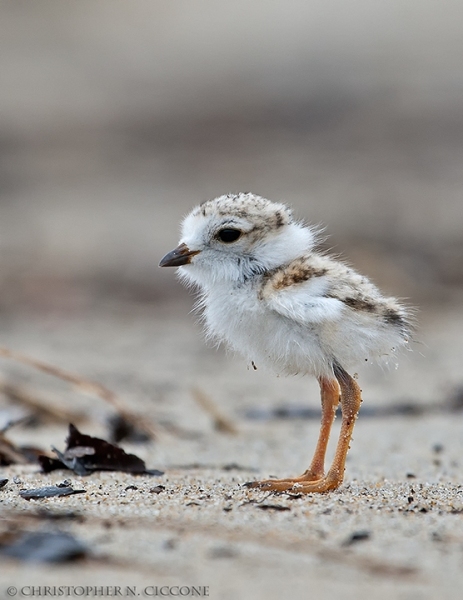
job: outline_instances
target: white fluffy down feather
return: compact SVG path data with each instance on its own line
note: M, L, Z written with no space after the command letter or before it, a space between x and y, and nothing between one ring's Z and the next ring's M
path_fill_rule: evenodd
M341 262L315 250L316 230L293 219L292 212L283 204L271 202L253 194L230 194L206 202L192 210L183 223L180 242L185 258L178 271L182 280L198 287L201 295L198 305L203 309L208 337L225 342L248 359L282 373L333 377L333 365L339 365L345 370L364 360L388 360L409 341L412 320L410 311L394 298L386 297L366 278Z

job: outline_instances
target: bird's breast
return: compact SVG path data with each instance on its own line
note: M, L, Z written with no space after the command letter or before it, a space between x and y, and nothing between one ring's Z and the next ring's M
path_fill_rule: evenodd
M248 286L229 289L216 289L207 295L205 305L205 317L208 334L218 340L225 342L246 358L281 373L317 373L324 370L327 362L320 346L317 331L309 325L302 326L269 309L264 300L258 298L258 290Z

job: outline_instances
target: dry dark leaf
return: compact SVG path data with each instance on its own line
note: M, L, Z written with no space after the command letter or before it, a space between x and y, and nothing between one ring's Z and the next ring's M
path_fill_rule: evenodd
M358 542L367 540L371 538L371 534L369 531L365 530L360 530L353 533L344 541L342 545L345 546L349 546L354 544Z
M256 504L257 508L264 510L286 511L292 510L290 508L290 507L282 505L270 504Z
M111 442L116 443L125 440L134 443L141 443L148 442L152 436L148 435L147 432L142 430L133 423L129 421L121 414L116 414L109 419L110 438Z
M18 493L22 498L26 500L65 496L76 494L85 493L87 490L77 490L73 489L70 485L57 485L55 486L47 486L45 487L27 490L22 490Z
M55 532L28 532L24 533L10 544L2 546L0 546L0 555L6 556L24 561L43 562L65 562L75 560L85 556L89 553L83 543L78 540L68 533L57 531Z
M2 479L0 479L0 489L4 487L5 487L8 482L8 479L6 478Z
M53 447L53 450L59 459L54 459L44 456L38 457L44 473L57 469L67 468L82 476L97 470L118 471L136 474L163 475L161 471L147 469L144 461L135 455L126 453L122 448L99 438L80 433L74 425L70 424L66 450L62 453Z

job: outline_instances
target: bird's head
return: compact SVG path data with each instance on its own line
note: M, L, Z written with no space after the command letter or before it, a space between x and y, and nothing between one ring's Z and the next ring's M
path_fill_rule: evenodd
M243 281L248 278L265 272L287 263L311 248L314 242L314 236L311 229L295 221L290 209L283 204L271 202L261 197L248 193L226 195L205 202L193 209L183 221L180 243L178 247L162 258L160 266L179 266L182 277L205 288L219 281Z

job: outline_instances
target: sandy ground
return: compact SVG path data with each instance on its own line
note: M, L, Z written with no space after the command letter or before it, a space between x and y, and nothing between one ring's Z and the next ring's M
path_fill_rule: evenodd
M400 369L384 372L371 365L358 373L364 392L365 416L358 421L349 458L345 484L333 493L317 496L272 495L242 488L240 484L255 478L296 474L306 468L318 430L318 419L251 419L248 412L284 406L318 408L317 384L305 378L277 378L259 369L253 372L241 359L207 347L184 299L166 305L126 305L108 302L95 310L73 314L5 314L0 322L3 344L104 383L119 394L125 403L154 423L163 423L157 442L122 445L146 460L148 467L165 470L162 478L103 472L81 478L63 470L41 475L35 466L20 465L1 468L0 475L10 481L0 492L1 531L62 529L73 533L92 550L86 561L54 566L2 561L0 590L14 585L25 597L33 586L110 586L105 590L87 589L87 597L120 594L147 597L161 594L159 586L175 586L163 592L178 593L176 586L198 586L213 599L306 597L383 598L460 598L463 557L463 440L459 413L449 411L446 404L461 388L461 313L450 305L443 314L432 307L422 309L419 345L402 359ZM101 401L77 393L61 382L6 361L1 361L5 377L30 388L49 402L84 412L89 420L81 427L85 432L105 436L108 407ZM15 428L9 436L17 442L64 448L66 424L44 422L33 428ZM86 494L28 502L19 497L18 491L59 482L66 478ZM215 432L210 415L195 403L191 386L198 386L237 427L237 435ZM424 407L422 414L381 416L373 411L406 402ZM53 515L69 515L59 520L44 517L43 510ZM158 494L151 490L160 483L166 488ZM363 540L352 540L363 532Z
M0 598L13 586L25 597L32 594L29 586L110 586L102 590L74 588L73 596L155 596L163 585L207 587L208 597L219 599L335 598L420 600L461 597L463 557L463 480L461 415L451 404L462 400L463 300L462 190L463 106L461 102L461 2L417 2L351 3L238 1L172 2L17 0L3 5L0 26L0 344L107 385L127 405L160 430L155 442L122 445L165 473L161 478L101 472L82 479L65 470L43 476L34 465L0 467L0 477L10 480L0 491L0 542L19 531L63 530L71 532L91 549L86 561L54 566L0 561ZM318 432L318 388L313 379L281 378L248 367L241 359L207 347L190 311L192 303L169 270L156 268L159 258L177 243L178 222L193 204L229 191L248 190L291 204L300 218L327 226L328 243L386 291L420 306L418 342L395 371L364 365L358 374L365 400L348 459L345 485L332 494L304 497L272 496L240 487L253 478L296 475L307 467ZM32 369L1 359L1 377L58 408L71 410L80 429L107 438L108 405ZM63 448L68 423L40 420L35 427L18 426L7 433L15 442ZM86 494L27 502L18 491L66 480ZM196 386L236 425L236 436L215 430L211 415L193 399ZM311 418L249 418L283 407L313 409ZM0 418L18 408L0 396ZM33 596L59 594L41 587Z

